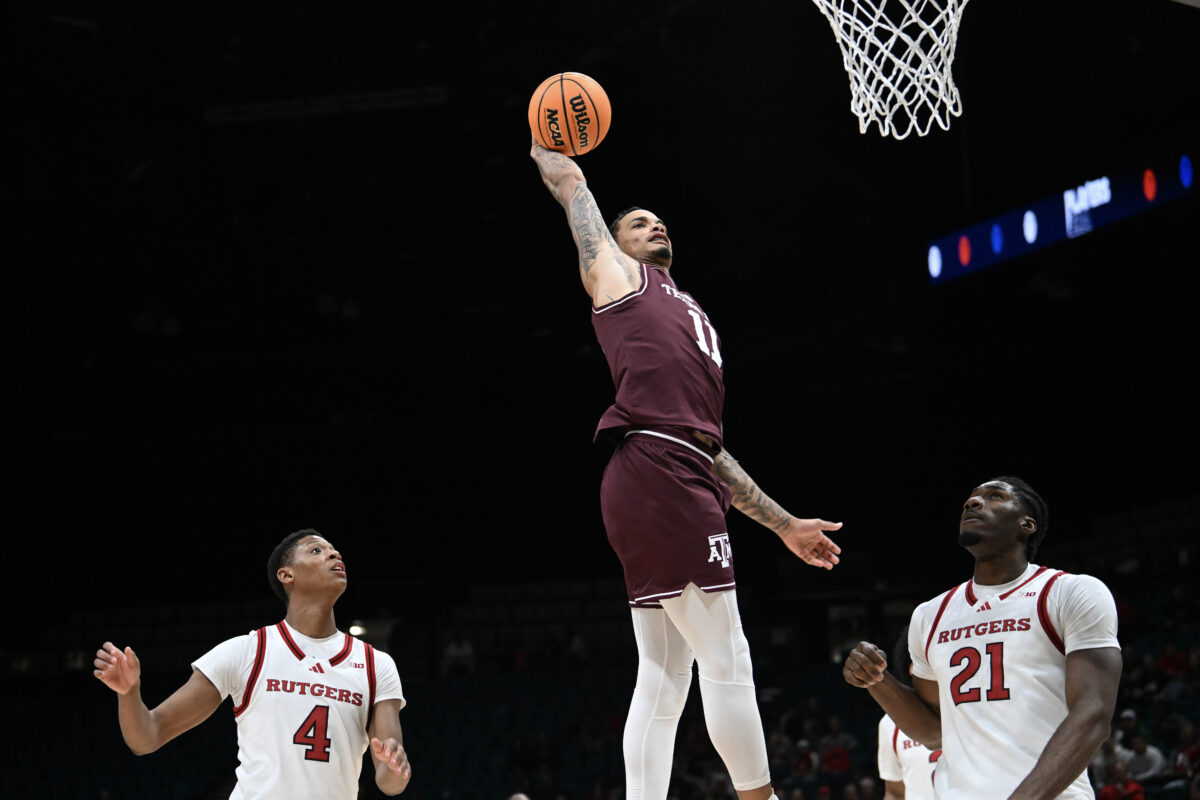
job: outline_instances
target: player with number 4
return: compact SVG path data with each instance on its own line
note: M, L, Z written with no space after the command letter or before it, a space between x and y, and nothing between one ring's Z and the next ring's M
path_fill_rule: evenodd
M347 586L346 566L336 548L314 530L292 532L278 544L267 561L268 581L288 609L283 621L222 642L193 663L191 679L152 711L141 701L141 663L131 647L121 649L107 641L96 654L94 675L118 695L118 721L126 744L138 755L148 754L208 718L228 695L232 698L239 743L237 782L230 799L279 798L350 800L357 797L364 751L371 749L378 789L389 796L403 793L411 776L398 715L406 703L393 658L336 628L333 606Z
M591 319L615 384L616 402L603 414L595 433L616 443L601 483L601 511L608 539L623 567L639 659L638 673L623 737L627 798L661 800L668 795L676 728L690 688L693 663L697 665L708 732L741 800L765 800L773 795L764 734L757 704L750 653L737 606L731 545L725 518L730 504L779 535L789 549L810 565L830 569L838 562L839 547L823 533L839 529L842 524L793 517L763 492L722 446L723 377L721 343L713 323L693 297L679 288L672 275L673 249L664 221L645 208L628 208L606 226L581 170L571 158L541 146L535 138L530 152L544 184L565 211L578 251L579 275L592 302Z
M842 675L851 686L864 687L906 734L931 750L942 749L934 775L935 796L940 800L1094 798L1086 773L1087 765L1109 733L1122 666L1114 598L1102 582L1088 575L1074 575L1031 563L1049 526L1045 501L1024 481L1015 477L999 477L975 487L963 506L957 539L975 558L973 578L916 607L911 617L908 642L913 665L911 690L889 673L883 651L863 641L847 656Z

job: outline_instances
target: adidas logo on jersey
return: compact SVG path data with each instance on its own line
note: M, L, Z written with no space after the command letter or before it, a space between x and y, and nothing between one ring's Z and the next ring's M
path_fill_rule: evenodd
M975 612L978 613L987 610L991 610L990 601L985 601Z
M316 663L312 668L311 666L310 671L318 673L325 673L320 663Z

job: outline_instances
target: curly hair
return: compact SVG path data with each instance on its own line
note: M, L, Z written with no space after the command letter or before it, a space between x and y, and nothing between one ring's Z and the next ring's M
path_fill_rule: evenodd
M1034 561L1038 548L1048 532L1049 522L1047 505L1043 498L1023 479L1013 476L999 476L988 482L1003 482L1009 484L1013 489L1014 493L1026 514L1033 518L1036 524L1036 528L1026 541L1026 556L1028 561Z

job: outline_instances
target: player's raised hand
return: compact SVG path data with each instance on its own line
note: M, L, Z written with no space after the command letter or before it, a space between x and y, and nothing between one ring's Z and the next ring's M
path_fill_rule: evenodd
M391 770L407 782L411 776L411 767L408 761L404 748L396 739L389 737L382 740L372 736L370 743L373 754Z
M882 650L868 642L860 642L848 655L843 666L843 677L850 685L861 688L866 688L883 680L887 667L887 659Z
M840 547L825 535L825 531L835 531L840 529L844 523L834 523L819 519L803 519L792 517L787 527L779 534L789 549L800 558L810 565L831 570L839 561Z
M100 650L98 650L94 662L94 676L118 694L128 694L136 685L140 679L140 661L130 646L126 646L123 650L119 649L110 642L105 642Z

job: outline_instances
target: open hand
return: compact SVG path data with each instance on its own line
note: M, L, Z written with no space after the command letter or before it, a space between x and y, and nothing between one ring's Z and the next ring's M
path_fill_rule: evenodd
M789 549L807 563L813 566L830 569L839 562L840 547L825 535L824 531L835 531L840 529L843 523L833 523L820 519L801 519L792 517L787 527L779 534Z
M132 691L140 679L140 661L130 646L126 646L123 652L110 642L105 642L100 650L98 650L94 662L94 676L118 694L124 695Z
M411 767L408 761L404 748L396 739L389 737L383 740L372 736L370 744L374 756L382 762L393 772L397 774L406 782L411 776Z

